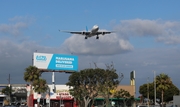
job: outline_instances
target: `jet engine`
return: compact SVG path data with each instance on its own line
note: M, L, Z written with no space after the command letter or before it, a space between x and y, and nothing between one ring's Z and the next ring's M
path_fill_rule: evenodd
M80 33L83 35L84 35L87 33L85 32Z
M102 35L105 35L105 32L102 32Z

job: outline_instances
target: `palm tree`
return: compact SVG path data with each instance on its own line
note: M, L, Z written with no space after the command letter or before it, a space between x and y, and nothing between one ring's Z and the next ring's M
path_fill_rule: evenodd
M47 92L48 88L47 84L46 86L47 83L45 79L39 78L39 79L34 81L33 84L34 88L33 88L35 92L37 92L39 94ZM38 103L38 107L39 107L39 101Z
M32 85L35 80L38 80L41 75L41 73L39 69L37 67L33 66L30 66L24 70L26 70L26 72L24 72L24 79L25 81L30 83Z
M34 87L34 91L39 93L43 93L47 91L48 87L46 84L47 84L46 80L41 78L39 79L35 81L34 81L33 85Z
M39 80L40 75L41 77L41 72L40 71L37 67L33 66L30 66L26 68L25 71L27 72L24 72L24 79L25 81L30 83L31 84L30 91L30 96L32 94L32 90L33 82ZM27 104L29 107L29 97L27 97Z
M157 76L156 77L157 91L160 91L161 93L161 99L163 105L163 98L165 90L167 90L167 89L171 87L169 86L173 83L172 82L169 76L163 73Z

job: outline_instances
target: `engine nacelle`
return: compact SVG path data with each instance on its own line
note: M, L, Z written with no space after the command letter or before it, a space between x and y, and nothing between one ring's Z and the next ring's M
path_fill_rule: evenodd
M102 35L105 35L105 32L102 32Z
M85 32L80 33L83 35L84 35L87 33Z

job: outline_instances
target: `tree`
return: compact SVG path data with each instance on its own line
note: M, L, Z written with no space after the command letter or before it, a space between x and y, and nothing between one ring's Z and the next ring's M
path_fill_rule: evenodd
M33 88L35 92L38 92L36 93L41 94L47 92L48 88L48 86L46 84L46 80L45 80L41 78L39 78L39 79L34 81L33 84L34 88ZM39 101L38 103L38 107L39 107Z
M5 86L7 87L3 88L1 92L6 95L7 95L6 100L8 102L10 102L11 101L12 91L13 93L12 86L8 87L10 86Z
M45 79L40 78L37 80L35 80L33 84L34 88L33 88L35 92L39 93L43 93L47 91L48 87L46 84L47 84Z
M119 89L121 90L115 92L114 97L118 99L123 98L123 107L126 107L127 105L127 101L135 99L134 98L134 96L131 96L129 92L123 89Z
M24 72L24 79L25 81L30 83L32 85L35 80L38 80L41 75L41 73L39 69L37 67L33 66L30 66L24 70L27 72Z
M12 86L8 87L10 86L5 86L7 87L3 88L1 92L6 95L11 95L13 91L12 88Z
M179 89L174 85L170 79L170 76L169 78L168 76L169 79L165 79L166 83L164 84L166 87L166 88L163 93L164 98L163 98L165 102L167 102L173 100L173 95L178 95L179 93ZM157 99L161 99L162 102L162 91L160 90L158 90L158 86L160 86L159 81L160 78L159 78L161 74L155 77L157 78L158 76L158 79L156 79L156 85L157 86L156 97ZM140 86L139 89L139 93L145 98L147 98L147 84L144 84ZM154 82L150 83L149 84L149 91L150 89L149 93L149 97L150 99L154 99ZM168 81L170 82L167 82ZM172 88L169 88L170 87Z
M82 70L80 72L76 72L71 75L70 74L69 81L69 82L65 84L71 87L73 87L73 90L70 91L72 95L76 98L77 101L79 101L80 106L85 107L87 107L90 101L93 100L94 100L94 98L98 95L98 91L96 91L98 87L97 86L97 80L99 77L97 75L99 70L97 69L86 69ZM83 102L82 103L82 98L85 101Z
M171 88L167 88L169 89L165 90L164 95L164 101L167 102L174 100L173 99L174 94L175 95L179 95L179 89L173 84L170 85Z
M154 99L154 83L148 83L148 84L144 84L139 87L139 92L144 98L148 98L148 96L147 96L149 92L149 99ZM149 84L149 89L148 90L148 86Z
M117 79L118 79L118 75L113 71L101 69L99 68L95 68L97 69L86 69L79 71L81 72L76 72L69 76L69 82L65 84L71 87L73 87L74 88L70 91L73 96L79 101L81 107L87 107L90 101L92 101L92 106L94 102L94 98L99 95L108 96L110 96L110 90L114 89L115 86L119 83ZM82 99L84 99L84 103L83 104ZM107 104L109 103L107 102L106 102Z
M32 85L34 88L35 92L42 93L46 91L47 90L47 86L44 84L46 84L46 80L40 78L41 74L40 70L36 67L34 66L30 66L25 69L27 71L25 72L24 73L24 79L25 81L30 83L31 84L30 93L31 96L32 92ZM28 97L27 100L28 102ZM29 107L29 102L28 105Z
M163 74L161 74L157 76L156 77L156 82L157 86L156 84L157 88L158 89L156 90L161 92L161 101L163 105L164 99L163 101L164 96L164 92L169 88L171 87L169 86L173 83L172 82L170 78L167 74L161 73Z
M104 97L105 101L105 104L103 104L107 106L105 107L108 107L110 103L109 100L110 96L112 95L110 91L115 89L119 83L118 76L118 74L117 74L115 69L114 69L113 65L106 65L107 69L105 70L101 69L103 70L99 73L99 77L100 77L98 81L99 82L98 89L99 93L98 94L103 97Z
M37 67L33 66L30 66L25 69L27 71L25 72L24 73L24 79L25 81L30 83L31 87L30 85L30 94L32 94L32 87L34 82L39 80L40 75L41 77L41 72L40 71Z
M172 101L173 100L173 96L176 95L180 94L179 93L179 89L173 84L170 84L170 87L172 88L168 88L164 93L164 101L167 102ZM139 89L139 93L145 98L147 98L147 84L142 84L144 85L141 85ZM149 83L149 91L150 89L149 94L149 98L154 100L154 85L153 84L155 83ZM157 91L156 94L157 99L161 99L161 92L159 91Z

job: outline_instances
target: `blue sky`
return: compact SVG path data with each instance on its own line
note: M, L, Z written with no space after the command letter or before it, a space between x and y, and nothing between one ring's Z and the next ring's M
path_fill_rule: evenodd
M148 76L152 82L153 78L153 70L155 70L157 74L164 73L169 75L172 79L174 84L180 88L179 79L180 60L179 56L180 48L180 13L179 0L160 0L156 1L148 0L139 0L129 1L121 0L105 1L99 0L83 1L73 0L65 1L53 0L55 1L33 0L29 1L19 0L13 1L1 0L0 3L0 60L0 83L7 83L8 74L11 74L11 83L25 83L23 77L24 69L32 64L32 55L34 51L49 53L69 54L73 53L79 57L79 70L86 68L93 67L93 63L96 62L98 67L105 68L105 64L113 62L117 71L123 73L125 76L121 84L130 84L129 75L132 70L136 70L136 80L137 88L147 81ZM93 37L86 40L85 41L83 36L77 35L72 35L67 33L59 32L58 29L63 30L82 31L86 29L86 25L89 30L96 24L99 26L100 30L113 31L117 33L103 36L102 35L98 41ZM56 82L59 84L64 84L67 82L69 74L60 73L56 73ZM44 73L43 76L51 84L51 73Z

